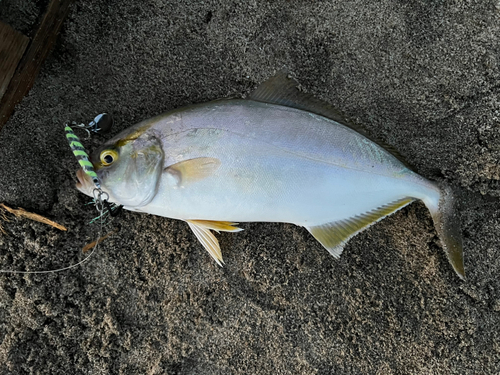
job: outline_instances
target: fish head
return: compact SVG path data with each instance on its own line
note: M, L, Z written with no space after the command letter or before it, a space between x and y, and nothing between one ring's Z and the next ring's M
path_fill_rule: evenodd
M138 131L127 134L119 135L95 150L90 156L90 160L93 165L101 185L102 191L109 195L109 201L128 207L141 207L149 203L156 195L163 167L164 154L160 139L151 133ZM78 182L76 186L83 193L93 197L95 186L90 176L81 169L77 173Z

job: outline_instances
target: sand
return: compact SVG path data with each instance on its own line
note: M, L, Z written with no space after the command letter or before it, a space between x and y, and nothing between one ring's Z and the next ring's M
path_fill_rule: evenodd
M467 281L460 281L447 262L424 204L414 203L352 239L339 260L334 259L302 228L280 223L245 223L243 233L218 235L226 264L222 269L215 264L183 222L126 211L109 225L120 232L105 240L87 263L65 272L36 275L0 274L0 374L500 374L500 4L496 1L465 2L383 1L372 3L354 0L330 2L278 1L271 2L209 1L93 1L75 2L58 39L35 84L0 133L0 202L39 213L68 227L67 233L23 218L2 223L7 234L0 234L0 269L39 270L63 267L84 259L80 248L93 241L100 227L87 224L97 214L86 198L74 188L77 165L64 137L63 125L68 121L89 122L97 113L112 112L116 121L112 134L83 141L89 149L138 121L181 106L231 96L244 96L277 71L286 68L301 84L302 88L339 108L374 135L395 147L422 176L454 186L458 200L464 241ZM46 2L6 0L0 3L0 18L22 31L32 30Z

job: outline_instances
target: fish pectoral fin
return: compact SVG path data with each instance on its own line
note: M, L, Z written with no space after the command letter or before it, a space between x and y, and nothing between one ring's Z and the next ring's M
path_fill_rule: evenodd
M309 227L306 227L311 234L336 258L340 256L347 241L358 233L391 214L402 208L412 202L414 198L403 198L369 211L350 218Z
M220 167L220 160L216 158L206 157L200 157L179 162L168 167L163 171L174 178L175 182L178 187L183 187L189 184L203 179L213 174Z
M218 265L222 266L223 260L222 255L218 241L214 235L212 234L210 230L220 231L235 232L241 231L242 229L234 226L236 223L221 221L197 220L185 220L197 238L217 263Z

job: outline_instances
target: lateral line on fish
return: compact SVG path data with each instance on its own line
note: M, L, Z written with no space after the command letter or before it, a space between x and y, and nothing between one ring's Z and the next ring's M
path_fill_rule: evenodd
M258 140L260 142L292 155L303 158L303 159L334 166L343 169L369 173L372 175L377 175L390 178L397 179L397 177L392 176L379 173L372 171L368 171L358 168L348 167L339 163L330 162L325 160L311 157L305 155L300 153L294 152L288 149L281 147L269 142ZM240 136L248 139L257 140L257 138L247 136L237 132L228 129L206 128L193 128L186 130L170 134L160 139L167 139L171 136L173 136L189 132L195 130L222 130L232 134ZM178 163L178 162L168 165L164 167L167 168ZM425 184L417 182L420 186L426 186ZM399 161L395 156L389 153L394 158ZM354 132L352 129L348 128L350 130ZM367 138L368 142L370 140Z

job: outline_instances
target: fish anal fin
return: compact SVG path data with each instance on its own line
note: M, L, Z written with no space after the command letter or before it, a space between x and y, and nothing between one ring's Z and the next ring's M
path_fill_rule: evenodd
M220 165L220 160L216 158L206 157L202 157L198 158L195 158L182 161L165 168L164 172L167 173L173 177L178 187L185 187L185 186L208 177L217 171Z
M347 241L358 233L391 214L412 202L414 198L403 198L356 216L350 218L309 227L306 227L312 235L336 258L340 256Z
M256 90L249 95L249 99L262 102L290 107L314 113L326 117L354 130L386 150L403 163L407 168L412 168L396 149L375 137L369 135L363 127L355 123L339 110L335 108L331 105L317 98L310 94L298 90L298 82L293 79L288 77L287 71L281 71L259 85Z

